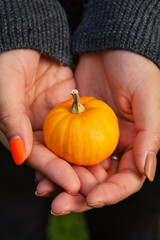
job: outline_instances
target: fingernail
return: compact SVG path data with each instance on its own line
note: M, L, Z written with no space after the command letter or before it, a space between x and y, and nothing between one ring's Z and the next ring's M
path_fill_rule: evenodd
M99 202L101 201L94 203L90 204L86 204L90 207L95 208L100 208L104 206L106 204L103 202Z
M73 195L67 190L65 190L67 194L68 193L69 195Z
M79 193L70 193L68 190L64 189L66 193L67 193L72 196L75 196Z
M145 176L152 182L154 179L156 171L157 161L156 154L152 152L150 152L147 157L146 160L146 162L144 170Z
M54 213L51 209L51 214L55 216L61 216L69 214L71 212L68 210L66 210L60 213Z
M111 172L111 168L110 167L109 169L105 171L109 174Z
M13 139L10 142L10 146L12 157L14 161L17 165L20 165L25 161L26 157L26 150L23 142L21 138L19 137L17 137Z
M87 205L86 205L82 207L76 212L80 212L78 213L83 212L84 212L88 210L92 209L92 207Z
M47 197L45 198L50 197L54 194L50 192L45 192L41 194L38 194L37 190L35 193L35 195L39 197L45 197L43 198Z

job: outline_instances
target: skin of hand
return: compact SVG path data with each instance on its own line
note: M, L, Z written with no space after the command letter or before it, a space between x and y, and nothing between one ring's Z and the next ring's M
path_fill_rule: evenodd
M94 188L97 184L105 182L108 178L110 176L117 172L118 162L116 161L111 162L109 158L104 160L101 164L99 164L92 166L87 167L79 166L73 166L74 169L79 177L81 183L81 187L79 193L80 194L73 195L68 192L65 192L61 189L54 183L48 179L42 174L40 172L36 172L36 176L37 190L36 195L40 197L53 197L53 199L51 207L51 212L52 214L57 216L61 215L65 215L71 212L83 212L88 210L92 208L86 204L86 196L92 188ZM111 172L110 170L111 167ZM109 169L109 174L108 172Z
M79 195L75 196L71 196L66 193L59 194L52 203L52 211L55 213L58 208L60 213L67 213L71 211L77 212L89 209L85 206L98 207L114 204L126 198L132 194L140 190L144 182L146 177L151 181L153 181L156 169L156 155L160 147L160 126L159 122L160 116L160 72L158 67L149 60L142 56L132 52L121 50L112 50L93 54L86 54L81 56L80 60L75 73L77 86L81 96L92 96L104 101L112 107L118 118L120 129L120 138L118 146L114 154L120 157L117 173L108 176L106 180L92 185L85 182L81 181L81 187ZM76 167L77 172L81 180L80 167Z
M1 142L9 148L8 142L17 136L23 141L26 151L26 159L25 163L44 174L50 180L61 187L74 194L78 192L80 187L80 181L72 166L62 159L59 158L46 148L43 141L42 132L42 127L45 116L52 108L60 102L70 98L70 91L75 87L75 83L71 69L69 67L65 67L56 62L52 59L43 55L36 51L24 49L26 50L16 50L5 52L0 54L0 135Z
M88 54L81 57L76 73L77 86L81 95L88 95L93 96L108 103L114 110L118 118L120 130L120 137L118 146L114 154L121 157L117 174L113 174L106 182L98 185L88 193L86 200L89 205L95 205L99 203L103 204L113 204L123 199L137 191L142 187L145 178L144 175L151 181L153 181L156 169L156 155L160 147L160 126L159 122L160 116L160 72L158 67L149 60L144 57L132 52L119 50L112 50L94 54Z

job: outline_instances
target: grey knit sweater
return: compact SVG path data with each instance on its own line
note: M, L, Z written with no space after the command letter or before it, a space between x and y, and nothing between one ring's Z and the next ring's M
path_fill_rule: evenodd
M90 0L86 7L85 12L83 18L81 22L77 28L74 34L73 41L73 50L74 54L79 54L89 52L96 52L101 50L112 49L123 49L130 50L143 55L153 61L156 65L160 67L160 0Z
M55 59L65 65L71 66L72 62L72 55L77 55L88 52L95 52L110 49L123 49L130 50L143 55L150 59L160 68L160 0L90 0L85 6L85 10L81 21L74 32L72 40L72 54L71 53L71 49L70 30L65 11L57 0L0 0L0 52L1 52L13 49L24 48L35 49ZM76 16L74 13L73 16L69 16L70 22L75 21ZM71 0L66 0L69 4L74 2Z
M65 12L57 0L0 0L0 52L2 52L13 49L18 49L22 48L33 49L37 50L55 59L65 65L72 65L72 60L70 48L70 33L67 18Z

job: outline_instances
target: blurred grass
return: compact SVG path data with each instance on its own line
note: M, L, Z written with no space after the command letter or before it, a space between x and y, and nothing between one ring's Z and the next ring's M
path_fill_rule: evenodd
M49 219L48 230L48 240L89 240L89 235L85 221L83 213L71 213L71 214L64 216L57 216L59 217L53 216L51 215ZM158 239L160 240L160 217L159 215L158 228Z
M71 213L71 214L64 216L53 216L51 215L49 219L48 230L48 236L49 240L89 240L89 236L85 222L83 213Z

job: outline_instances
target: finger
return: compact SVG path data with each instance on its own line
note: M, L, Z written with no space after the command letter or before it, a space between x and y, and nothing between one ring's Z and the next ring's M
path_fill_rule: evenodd
M140 174L137 170L134 162L132 150L124 154L120 161L119 172L118 173L111 176L107 181L107 182L97 185L88 195L86 199L87 204L92 207L101 207L105 205L111 205L116 203L126 198L132 194L138 191L139 191L143 184L145 179L145 177Z
M33 168L39 171L49 179L53 182L58 185L72 194L77 194L80 188L80 182L78 177L76 173L69 163L68 163L64 160L59 158L55 155L48 149L47 150L46 146L39 142L35 136L34 135L34 139L32 151L29 158L26 161L27 164ZM37 136L43 134L41 133L37 134Z
M66 193L67 192L62 192L54 199L51 205L51 212L52 214L57 216L69 214L71 212L83 212L90 209L92 208L88 206L87 207L85 201L85 197L80 194L76 195L77 196L72 196Z
M106 181L108 177L108 175L106 169L100 164L96 164L98 165L89 166L86 168L90 171L89 172L93 174L93 175L96 179L98 183L101 183Z
M40 197L49 197L53 195L53 193L55 193L57 191L58 187L55 183L51 182L49 179L45 178L43 179L38 183L37 188L35 194L36 195Z
M0 141L4 146L6 148L10 151L10 146L8 140L2 131L0 129Z
M77 166L73 166L74 169L78 176L80 180L81 185L80 189L80 193L84 194L82 195L87 195L90 190L98 183L96 179L91 172L86 169L85 167Z
M31 150L32 142L32 130L29 118L26 114L25 103L25 88L24 77L21 72L17 72L8 65L9 63L4 58L3 60L3 53L0 58L0 70L1 74L0 79L0 129L6 137L10 143L10 147L13 159L17 165L23 163L25 159L29 156Z
M99 183L101 183L106 181L108 177L108 175L106 171L101 165L97 164L98 165L88 166L89 167L73 166L73 167L79 178L81 183L80 192L81 193L86 196L92 189L93 188Z
M35 181L37 184L45 178L45 176L41 173L38 171L36 171L35 177Z
M108 158L106 159L99 164L107 171L110 169L110 158Z
M99 183L105 182L107 180L108 176L108 175L105 169L99 164L91 166L86 167L78 166L74 165L73 167L79 178L81 183L80 192L81 193L86 196L89 193L93 187Z
M134 144L134 154L137 166L141 173L142 173L151 181L155 180L154 179L156 168L156 155L160 147L160 126L159 122L160 116L160 72L155 66L155 70L153 67L151 72L146 72L147 80L146 77L144 83L137 88L133 97L133 111L137 133L137 135Z
M112 158L111 162L110 169L108 173L108 177L112 176L113 174L117 173L119 165L119 160L113 160Z
M96 165L83 167L82 166L78 166L74 165L73 167L77 174L80 180L81 184L80 192L84 195L87 195L95 185L99 183L107 181L108 175L104 167L99 164Z

